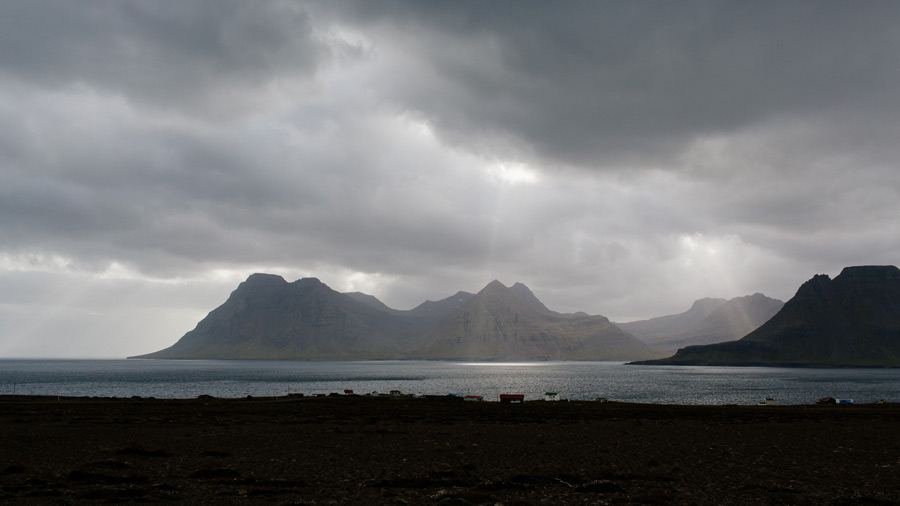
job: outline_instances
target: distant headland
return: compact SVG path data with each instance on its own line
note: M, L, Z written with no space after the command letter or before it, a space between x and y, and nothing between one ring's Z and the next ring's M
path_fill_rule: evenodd
M681 349L673 356L666 359L636 362L642 364L673 365L783 366L828 367L900 367L900 269L894 266L859 266L846 268L832 280L826 275L817 275L802 285L797 292L775 316L740 340L703 346L691 346Z

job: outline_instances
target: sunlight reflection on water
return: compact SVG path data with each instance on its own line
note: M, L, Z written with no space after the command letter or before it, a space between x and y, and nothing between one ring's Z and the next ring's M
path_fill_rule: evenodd
M550 362L467 362L463 363L460 363L461 366L474 367L537 367L549 365L552 363Z
M810 404L820 397L851 398L857 402L900 401L900 369L791 369L787 368L632 366L617 362L483 362L393 361L352 362L170 360L0 360L0 394L127 397L190 398L203 394L219 397L278 396L294 393L317 394L352 390L357 393L386 393L392 390L430 395L471 394L481 395L488 400L496 400L501 393L522 393L529 399L540 399L546 391L558 392L563 399L590 400L600 397L619 401L670 404L754 404L765 397L774 397L779 404Z

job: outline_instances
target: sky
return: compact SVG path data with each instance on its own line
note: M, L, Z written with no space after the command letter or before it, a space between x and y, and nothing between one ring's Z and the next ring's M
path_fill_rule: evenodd
M315 276L338 292L363 291L400 310L482 287L494 280L525 283L551 310L582 311L623 322L683 312L699 297L731 298L759 292L786 301L814 274L838 275L844 266L900 264L900 1L618 1L614 2L472 1L96 1L5 0L0 6L0 357L121 357L154 351L172 345L253 272L278 273L288 281Z

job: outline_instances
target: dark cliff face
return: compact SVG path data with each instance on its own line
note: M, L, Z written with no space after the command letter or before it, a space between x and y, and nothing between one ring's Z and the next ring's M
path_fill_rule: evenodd
M709 346L696 346L683 349L670 358L657 362L676 364L835 366L881 366L900 367L900 269L894 266L862 266L845 268L834 280L825 275L817 275L800 286L796 294L774 317L741 340Z

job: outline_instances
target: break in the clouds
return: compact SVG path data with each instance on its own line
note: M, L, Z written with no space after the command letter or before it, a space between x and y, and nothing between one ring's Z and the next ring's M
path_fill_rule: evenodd
M551 309L602 314L621 321L684 311L698 297L732 297L758 292L786 300L813 273L837 274L844 265L897 264L900 250L900 121L900 5L895 2L604 2L549 4L545 2L153 2L13 0L0 7L0 356L121 356L152 351L172 343L252 271L272 271L290 280L314 275L337 290L370 292L397 309L481 287L493 279L527 284Z

